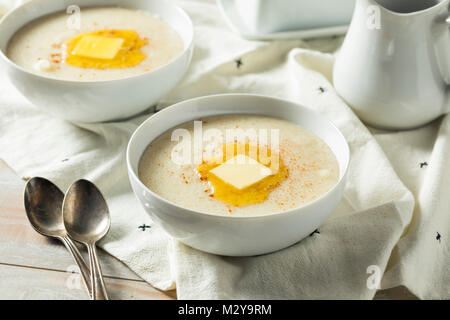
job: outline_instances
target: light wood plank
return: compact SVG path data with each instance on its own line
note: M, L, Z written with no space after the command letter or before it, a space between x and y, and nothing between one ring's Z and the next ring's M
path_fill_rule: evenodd
M53 300L53 299L62 300L68 299L87 300L89 298L84 288L80 283L78 274L16 266L0 265L0 300L20 299ZM105 276L105 281L110 299L115 300L129 299L134 300L155 300L170 299L170 297L154 289L144 282L140 281L117 279L112 279Z

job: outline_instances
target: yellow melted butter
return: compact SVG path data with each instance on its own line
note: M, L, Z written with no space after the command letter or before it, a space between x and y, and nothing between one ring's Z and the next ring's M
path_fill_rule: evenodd
M213 189L213 197L218 200L237 207L260 203L265 201L268 197L269 193L277 187L281 181L285 180L288 176L288 168L283 163L278 154L278 165L276 169L271 162L272 154L269 148L263 150L258 146L251 145L247 143L235 143L223 145L223 159L212 158L205 160L196 168L201 180L208 181ZM219 166L231 157L237 156L239 154L243 154L272 169L273 174L244 189L240 190L222 180L214 175L211 170Z
M148 40L144 38L140 38L137 32L132 30L105 29L82 34L75 37L67 41L65 45L66 51L65 63L72 66L82 68L104 69L119 68L129 68L138 65L146 59L146 55L139 49L148 44ZM117 53L112 59L104 59L84 56L74 54L74 50L79 42L86 37L96 37L115 38L123 40L122 46Z

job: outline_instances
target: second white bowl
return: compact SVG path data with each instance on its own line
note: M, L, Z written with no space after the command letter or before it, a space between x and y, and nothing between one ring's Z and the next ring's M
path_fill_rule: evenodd
M167 1L153 0L71 0L69 4L64 0L35 0L26 2L9 13L0 21L0 61L3 65L10 80L21 93L32 103L43 110L62 119L83 122L99 122L126 118L142 112L157 103L159 99L170 91L180 80L189 66L193 49L193 25L187 14L180 8ZM184 43L184 49L183 53L166 65L151 71L135 76L116 80L104 81L71 81L55 79L26 70L10 61L5 54L9 40L19 29L33 20L51 13L65 11L68 4L77 5L81 8L93 6L117 6L148 11L158 15L179 33Z

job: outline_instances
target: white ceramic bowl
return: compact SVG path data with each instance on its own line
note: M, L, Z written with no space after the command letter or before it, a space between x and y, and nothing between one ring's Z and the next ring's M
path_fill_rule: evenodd
M236 8L247 28L254 33L267 33L291 30L301 29L322 28L327 27L349 25L355 4L355 0L322 0L318 1L304 0L226 0L229 1L234 1Z
M153 0L55 0L34 0L25 3L13 10L0 21L0 60L10 80L15 86L30 102L49 113L66 120L84 122L99 122L126 118L142 112L153 105L177 84L189 66L193 49L193 26L191 20L183 10L167 1ZM6 57L5 52L10 38L23 26L35 19L51 13L65 11L69 5L77 5L81 8L93 6L118 6L128 8L145 10L157 14L176 30L180 35L184 43L185 48L182 54L168 64L151 71L135 76L116 80L104 81L74 81L60 80L26 70L15 64Z
M232 94L202 97L182 102L167 108L146 120L134 133L129 143L127 151L127 163L131 184L135 194L155 223L159 224L169 235L192 247L207 252L229 256L248 256L264 254L285 248L303 239L316 229L334 210L341 198L343 192L346 173L349 161L349 149L345 139L338 129L329 121L317 113L296 103L269 97L243 94ZM223 114L249 114L264 115L284 119L300 125L314 133L326 142L335 154L340 166L340 181L327 193L313 202L293 210L281 213L247 217L237 216L223 216L198 212L183 208L163 199L145 186L138 178L138 165L141 157L149 143L168 130L180 124L200 118Z

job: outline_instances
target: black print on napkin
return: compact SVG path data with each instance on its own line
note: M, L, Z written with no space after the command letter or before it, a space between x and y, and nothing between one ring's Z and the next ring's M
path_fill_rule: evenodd
M311 237L315 234L320 234L320 232L317 228L316 230L312 232L309 236L310 237Z
M145 224L142 225L137 228L140 229L143 231L144 231L148 228L152 228L151 227Z
M441 236L439 232L437 232L436 240L440 242L438 243L441 243Z
M420 164L420 168L423 168L428 166L428 163L427 162L423 162L421 163Z
M240 69L242 67L243 63L241 58L240 58L236 60L235 61L237 70L238 69Z
M321 93L325 93L327 91L326 88L325 88L321 86L318 88L318 91Z

